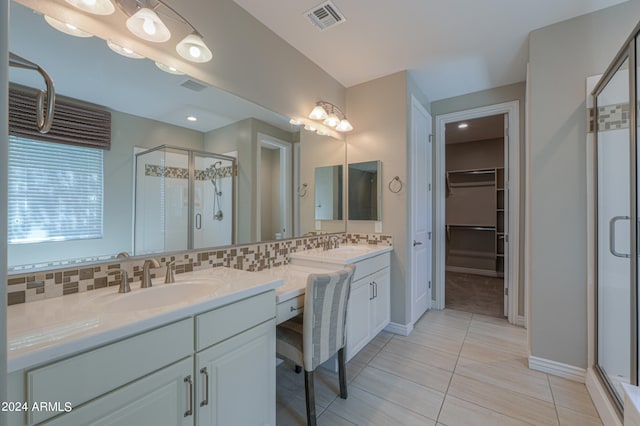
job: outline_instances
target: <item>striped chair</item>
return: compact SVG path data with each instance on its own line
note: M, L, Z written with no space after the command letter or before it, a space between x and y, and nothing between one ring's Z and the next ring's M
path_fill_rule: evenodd
M345 362L346 326L347 308L355 266L349 265L345 269L335 272L324 274L310 274L307 281L305 296L303 317L298 316L277 326L276 333L276 351L279 358L288 360L298 366L302 366L305 371L305 382L307 417L308 426L316 425L315 399L313 375L315 368L337 353L338 359L340 390L340 398L347 399L347 393Z

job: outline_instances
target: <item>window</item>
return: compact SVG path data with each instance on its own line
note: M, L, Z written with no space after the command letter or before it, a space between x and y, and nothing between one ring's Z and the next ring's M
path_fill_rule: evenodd
M9 135L8 244L38 243L42 242L102 238L103 208L103 150L57 143L43 142Z

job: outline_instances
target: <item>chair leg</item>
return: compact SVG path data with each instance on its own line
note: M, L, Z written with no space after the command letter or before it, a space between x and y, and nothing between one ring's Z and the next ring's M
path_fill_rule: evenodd
M345 358L345 349L343 346L338 352L338 364L339 374L340 396L343 399L347 399L348 395L347 390L346 369Z
M314 372L312 371L310 372L305 370L305 386L307 418L307 422L308 426L316 426L315 394L314 387Z

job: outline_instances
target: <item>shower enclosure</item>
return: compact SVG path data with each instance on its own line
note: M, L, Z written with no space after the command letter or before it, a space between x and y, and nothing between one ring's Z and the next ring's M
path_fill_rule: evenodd
M623 410L622 383L638 384L638 234L638 186L638 134L637 123L639 90L637 70L640 27L639 25L593 90L593 99L595 147L594 153L596 177L594 182L595 192L595 274L595 369L619 408Z
M136 154L136 162L134 232L134 251L136 255L229 245L235 243L235 158L217 154L164 145Z

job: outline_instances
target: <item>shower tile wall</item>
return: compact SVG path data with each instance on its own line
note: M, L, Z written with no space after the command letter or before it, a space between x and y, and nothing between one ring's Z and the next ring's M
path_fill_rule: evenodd
M59 296L119 285L121 277L114 270L121 268L127 271L130 278L135 282L142 278L142 268L145 258L131 260L78 266L59 269L10 275L7 282L8 300L9 305L24 303ZM154 256L160 261L162 268L152 269L152 277L163 277L166 271L166 263L175 260L177 274L221 266L250 271L257 271L289 263L289 254L297 251L321 247L329 236L323 235L315 235L307 237L278 241L235 246L220 249L184 252L167 256ZM341 242L355 244L393 245L392 236L382 234L341 234Z

